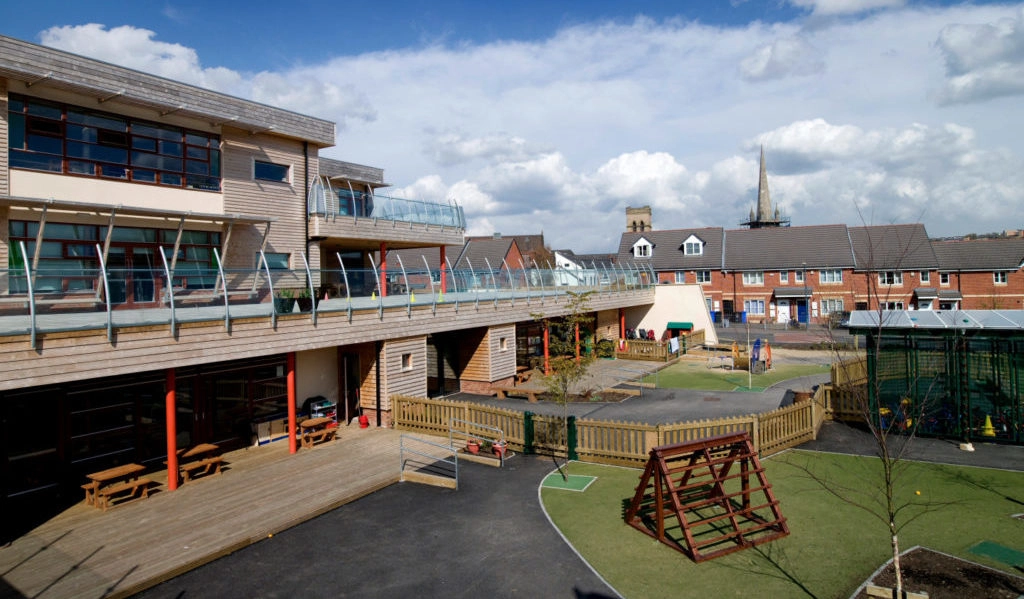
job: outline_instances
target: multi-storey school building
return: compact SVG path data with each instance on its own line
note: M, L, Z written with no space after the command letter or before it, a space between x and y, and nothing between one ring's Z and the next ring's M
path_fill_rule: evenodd
M229 448L255 444L269 423L288 430L308 397L334 399L343 418L361 412L387 425L392 394L428 395L428 378L433 389L480 390L515 377L517 323L532 323L537 312L556 317L564 307L565 288L550 284L551 276L526 264L474 264L469 275L445 258L446 247L463 246L464 217L459 206L386 197L383 170L321 157L320 151L335 144L334 123L9 38L0 36L0 496L5 523L33 509L52 510L79 499L83 474L130 461L158 469L179 448L207 441ZM650 273L626 266L589 303L603 322L623 323L623 310L653 303ZM433 266L387 260L391 249L431 254Z

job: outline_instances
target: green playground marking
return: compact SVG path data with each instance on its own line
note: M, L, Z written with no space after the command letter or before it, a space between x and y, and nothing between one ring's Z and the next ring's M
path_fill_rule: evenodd
M968 549L968 551L977 555L981 555L1011 566L1016 567L1024 566L1024 551L1017 550L991 541L983 541Z
M757 393L764 392L768 387L754 387L740 386L733 389L734 392L759 392Z
M542 483L542 487L549 488L581 492L587 490L585 489L598 478L595 476L574 475L570 474L567 480L563 479L562 475L556 472L548 475Z

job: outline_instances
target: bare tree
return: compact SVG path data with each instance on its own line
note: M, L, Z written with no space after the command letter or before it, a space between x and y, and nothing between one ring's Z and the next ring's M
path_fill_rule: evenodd
M542 379L544 385L551 399L562 406L563 437L567 444L567 455L564 469L555 462L564 480L568 480L568 404L574 387L584 379L594 358L593 353L588 354L581 352L579 335L594 319L589 306L589 299L593 291L576 292L568 291L566 306L569 313L559 318L548 318L540 314L533 314L534 319L541 321L550 332L548 369Z
M907 463L907 453L931 405L936 401L935 381L922 381L919 372L907 373L902 380L891 372L882 360L883 332L897 313L897 302L892 301L893 273L902 273L901 267L914 249L912 240L897 239L897 246L888 248L889 256L876 256L879 240L871 239L871 229L866 229L868 256L859 256L869 265L864 274L869 310L872 314L867 352L872 357L873 363L863 354L845 351L835 341L833 329L827 329L834 352L833 361L842 382L833 392L834 402L856 414L856 420L867 429L874 443L879 479L858 481L856 486L841 485L821 473L803 468L823 489L843 501L867 512L880 521L886 528L890 541L898 596L903 593L903 573L900 562L899 532L906 526L923 515L941 507L936 502L922 500L918 495L910 494L904 482ZM896 398L894 402L886 403L885 398ZM886 233L891 235L900 231L890 230Z

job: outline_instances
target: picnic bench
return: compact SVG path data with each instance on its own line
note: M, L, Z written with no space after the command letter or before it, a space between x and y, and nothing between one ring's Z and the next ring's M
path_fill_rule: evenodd
M530 379L533 373L533 368L524 365L516 366L516 371L515 380L517 384L525 383Z
M533 403L538 401L537 396L544 391L540 390L511 386L492 386L490 391L496 395L497 399L504 399L507 397L525 397L529 402Z
M106 511L114 497L127 493L124 503L131 500L138 494L138 498L148 498L150 480L139 478L139 474L145 471L145 467L138 464L127 464L86 475L91 481L81 486L85 493L85 505L93 505Z
M178 469L184 483L188 483L195 474L207 475L211 473L220 474L223 458L219 453L220 449L217 445L209 443L201 443L189 448L183 449L178 451L179 460Z
M301 433L301 446L307 448L311 448L318 442L325 442L334 439L337 431L336 420L330 417L320 417L304 420L299 424Z

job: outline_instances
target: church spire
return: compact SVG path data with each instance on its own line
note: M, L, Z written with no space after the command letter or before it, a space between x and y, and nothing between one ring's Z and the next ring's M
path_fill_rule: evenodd
M767 177L764 147L762 144L760 155L760 165L758 191L758 199L756 220L760 222L766 222L772 219L771 203Z
M790 219L781 215L778 206L775 206L773 211L768 184L764 145L760 149L760 157L758 191L758 196L756 207L751 209L750 215L747 221L739 224L751 228L790 226Z

